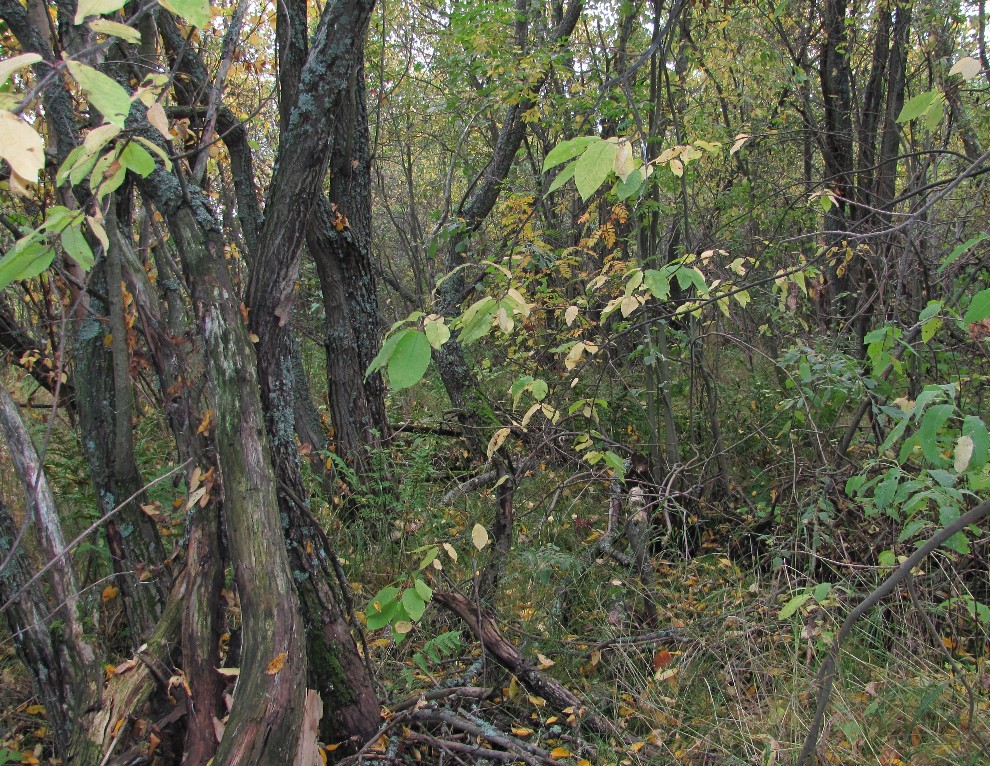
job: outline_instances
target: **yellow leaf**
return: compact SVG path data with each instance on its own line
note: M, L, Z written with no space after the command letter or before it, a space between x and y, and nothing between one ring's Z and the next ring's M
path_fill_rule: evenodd
M283 652L275 657L269 664L266 670L267 675L276 675L283 667L287 659L287 653Z
M41 137L33 127L9 111L0 109L0 156L8 162L16 173L28 182L37 183L38 175L45 163L44 145Z
M510 729L514 735L522 737L529 736L533 734L533 730L527 728L514 726Z
M581 759L578 763L578 766L592 766L591 762L585 759Z
M488 458L491 458L496 451L501 447L512 430L506 426L497 430L490 440L487 450Z
M44 706L39 704L35 704L30 706L26 708L24 712L29 715L33 715L44 714L45 710Z
M445 551L454 562L456 563L458 559L457 551L448 543L443 543L442 546Z
M146 115L149 121L166 139L170 139L168 119L164 110L160 103L155 103L147 110Z
M551 757L556 758L564 758L569 757L573 754L570 751L563 747L556 747L550 752Z
M527 699L536 707L542 707L546 705L546 700L540 697L531 695L527 695Z
M476 523L473 528L472 533L472 541L477 550L481 551L489 544L489 536L485 527L479 523Z
M109 601L117 597L119 590L111 585L104 588L102 592L102 600L105 602Z
M196 432L197 435L208 433L213 423L213 409L208 409L201 420Z

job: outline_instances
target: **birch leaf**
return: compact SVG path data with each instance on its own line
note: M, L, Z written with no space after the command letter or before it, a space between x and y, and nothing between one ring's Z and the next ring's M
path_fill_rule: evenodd
M209 23L210 17L210 8L208 0L159 0L161 6L183 18L193 26L200 28L204 27Z
M472 533L472 541L477 550L480 551L484 549L489 543L489 536L485 527L479 523L476 523L473 528Z
M967 56L962 58L953 65L949 72L949 76L959 74L967 81L971 80L979 74L982 69L980 62L972 56Z
M969 465L974 451L974 442L971 436L963 435L958 440L954 449L954 468L957 473L963 473Z
M92 105L96 107L108 122L122 129L130 109L131 103L130 95L120 84L108 76L91 67L72 60L66 61L70 73L85 93Z
M35 53L25 53L5 60L0 63L0 86L4 85L12 73L17 70L33 64L42 61L42 57Z
M8 162L16 173L29 182L36 183L40 172L45 162L43 140L33 127L8 111L0 111L0 156Z
M124 6L127 0L80 0L74 20L74 24L81 24L87 17L94 16L98 16L118 10Z

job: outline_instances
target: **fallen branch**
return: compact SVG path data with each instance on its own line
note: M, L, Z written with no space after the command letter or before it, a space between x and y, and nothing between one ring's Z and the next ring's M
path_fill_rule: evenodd
M495 480L498 476L498 470L491 470L474 477L454 487L444 494L441 500L441 504L449 504L460 494L466 494L486 484Z
M556 711L561 713L569 708L581 726L601 735L614 736L620 732L606 719L591 711L580 698L557 681L537 668L522 656L518 649L505 639L489 617L479 610L465 597L455 592L434 592L434 600L463 620L482 645L486 653L515 676L532 694L542 697Z
M410 697L397 703L391 710L396 713L414 708L422 702L432 702L453 697L457 697L484 700L492 696L494 692L492 688L476 687L453 687L449 688L436 689Z
M428 709L410 713L407 720L426 722L441 722L470 735L482 738L514 754L516 758L532 766L565 766L562 762L554 759L543 749L502 733L486 722L476 722L446 709Z

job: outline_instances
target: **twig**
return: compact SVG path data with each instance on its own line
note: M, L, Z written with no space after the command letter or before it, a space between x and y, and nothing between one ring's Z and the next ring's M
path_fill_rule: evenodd
M431 702L455 696L476 699L486 699L494 693L494 689L482 687L450 687L441 689L435 689L403 700L393 707L393 712L401 712L413 708L422 701Z
M73 550L84 539L106 521L122 509L129 503L152 487L186 467L193 460L190 458L161 476L149 482L100 518L88 527L74 539L59 553L48 562L0 607L0 613L5 612L18 597L22 591L33 584L58 562Z

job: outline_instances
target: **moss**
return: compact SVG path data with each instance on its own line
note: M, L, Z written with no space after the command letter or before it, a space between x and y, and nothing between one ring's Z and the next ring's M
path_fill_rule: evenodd
M341 664L335 647L328 646L324 636L318 626L310 626L307 631L307 649L309 672L309 685L320 693L326 707L326 712L320 724L320 735L324 742L336 742L348 735L340 729L340 717L336 712L357 702L355 695L349 687L344 669Z

